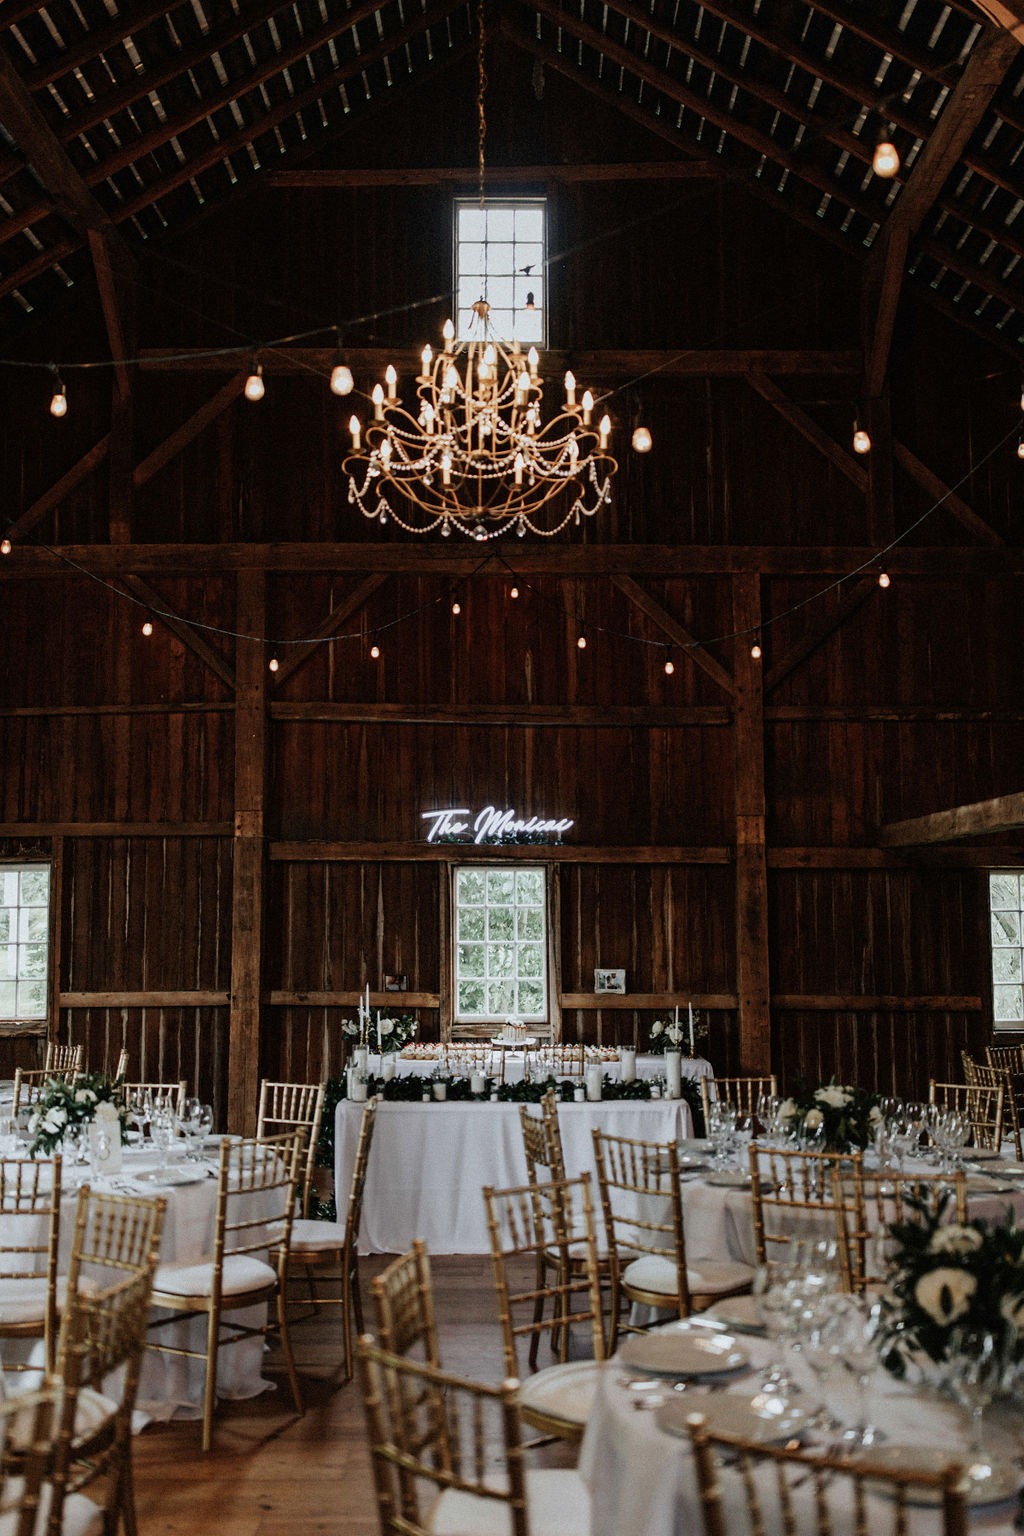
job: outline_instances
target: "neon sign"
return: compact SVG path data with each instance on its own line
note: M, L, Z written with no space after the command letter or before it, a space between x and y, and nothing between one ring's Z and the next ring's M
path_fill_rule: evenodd
M422 813L422 819L430 823L426 838L427 842L436 842L442 838L470 840L477 844L490 840L549 835L559 837L574 826L573 819L546 819L535 816L521 820L513 809L499 810L491 805L481 810L471 821L472 813L469 808L450 808Z

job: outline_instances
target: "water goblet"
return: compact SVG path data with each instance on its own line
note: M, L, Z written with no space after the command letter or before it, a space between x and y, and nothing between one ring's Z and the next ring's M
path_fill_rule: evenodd
M771 1359L760 1371L763 1388L784 1405L795 1389L782 1364L781 1349L789 1331L792 1299L789 1287L793 1276L786 1265L780 1264L766 1264L758 1267L755 1273L752 1289L755 1315L767 1338L775 1344Z
M166 1170L168 1158L176 1127L174 1111L168 1099L158 1099L153 1106L150 1128L151 1141L158 1160L157 1171L162 1172Z
M870 1301L863 1295L838 1294L834 1297L823 1333L829 1347L845 1368L853 1375L857 1390L856 1399L857 1405L855 1422L844 1430L843 1439L854 1446L870 1447L884 1437L868 1417L867 1390L878 1361L877 1336L881 1312L879 1303Z
M969 1431L965 1475L973 1485L984 1485L999 1477L1002 1467L986 1448L984 1441L984 1412L1006 1380L1006 1351L1001 1337L992 1330L966 1323L950 1331L944 1386L969 1416Z

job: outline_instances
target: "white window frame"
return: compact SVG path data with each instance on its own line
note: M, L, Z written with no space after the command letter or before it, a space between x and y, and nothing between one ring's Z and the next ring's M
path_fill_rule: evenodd
M0 944L3 962L0 966L0 1022L43 1033L49 1028L52 999L52 959L54 872L53 861L2 859L0 865ZM45 870L47 881L46 904L22 900L24 878ZM42 990L42 1011L29 1011L19 1006L30 987ZM17 880L16 899L12 904L7 900L12 875ZM13 983L15 1003L10 1007L6 993Z
M988 879L993 1031L998 1032L1024 1032L1024 869L989 869ZM1014 988L1018 994L1015 1018L1005 1017L1006 1005ZM1006 885L1010 881L1016 882L1016 906L1009 901ZM1003 893L996 906L996 881L1002 882Z
M536 1026L537 1032L543 1034L554 1033L557 1014L556 973L553 936L554 894L550 868L542 863L495 860L451 864L451 1026L461 1033L480 1031L496 1032L505 1023L514 1019ZM478 979L460 976L460 943L487 944L489 940L486 931L482 939L460 937L459 875L463 872L479 872L485 874L491 871L513 876L526 871L540 873L543 887L542 931L539 937L517 937L514 933L510 940L494 939L489 942L511 942L515 944L540 944L543 950L544 964L544 1006L542 1011L527 1013L516 1009L493 1012L488 1010L481 1014L462 1014L459 1004L459 981ZM488 979L500 980L505 978L490 978L486 975L482 978L485 986ZM533 980L527 977L519 978L517 973L515 980ZM485 904L485 914L490 908Z
M545 198L486 198L482 207L479 198L455 198L453 206L453 247L456 339L464 341L482 338L479 323L474 327L471 305L483 297L491 306L489 321L491 334L504 341L518 340L525 347L547 348L547 203ZM540 241L520 239L514 219L511 241L493 240L488 232L494 228L495 216L509 213L541 214L542 231ZM482 216L484 223L483 239L464 236L467 224L478 224ZM467 252L478 253L481 246L486 250L485 261L471 260L471 272L463 270ZM533 308L527 308L527 296L533 294Z

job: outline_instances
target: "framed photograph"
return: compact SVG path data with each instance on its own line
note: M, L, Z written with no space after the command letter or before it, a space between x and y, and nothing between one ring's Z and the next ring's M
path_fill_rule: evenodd
M603 993L613 993L624 994L626 990L624 969L594 969L594 992L598 994Z
M399 992L407 990L407 974L385 974L384 979L384 991L390 991Z

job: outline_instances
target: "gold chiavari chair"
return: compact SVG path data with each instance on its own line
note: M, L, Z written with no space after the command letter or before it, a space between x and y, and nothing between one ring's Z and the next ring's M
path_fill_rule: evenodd
M346 1380L351 1379L353 1368L353 1340L364 1328L358 1264L358 1242L365 1185L376 1118L377 1100L367 1101L362 1116L353 1173L343 1218L340 1206L334 1223L297 1217L292 1224L288 1273L293 1277L301 1271L307 1280L314 1311L325 1305L341 1305ZM340 1293L336 1296L316 1294L314 1290L314 1271L333 1268L340 1269ZM336 1191L336 1198L341 1200L342 1192Z
M753 1282L753 1268L738 1261L701 1259L689 1265L687 1260L677 1146L674 1142L662 1143L612 1136L595 1128L592 1132L607 1242L611 1295L611 1321L608 1351L613 1352L619 1327L622 1299L687 1318L697 1303L748 1292Z
M78 1492L101 1480L105 1486L106 1530L114 1533L122 1520L127 1536L137 1536L132 1469L132 1420L148 1324L153 1278L159 1259L159 1247L166 1202L162 1199L102 1193L85 1188L79 1192L68 1277L68 1297L61 1323L56 1374L63 1388L57 1445L61 1477L67 1491Z
M974 1060L966 1051L962 1052L965 1081L979 1087L1003 1086L1004 1092L1004 1130L1008 1121L1017 1161L1024 1161L1024 1139L1021 1134L1024 1121L1024 1072L1018 1070L1014 1064L1020 1052L1019 1047L996 1047L987 1049L987 1061L984 1065Z
M389 1353L409 1357L415 1349L426 1364L440 1368L441 1360L429 1258L423 1240L415 1239L411 1251L397 1258L373 1279L372 1288L376 1306L381 1346Z
M304 1140L298 1214L302 1218L308 1215L315 1163L322 1118L325 1084L300 1084L268 1081L264 1079L261 1083L256 1132L258 1138L285 1132L291 1129L302 1129Z
M840 1154L768 1146L754 1141L749 1148L756 1262L760 1266L789 1263L795 1240L835 1242L837 1238L837 1222L832 1171L840 1162ZM854 1172L860 1167L862 1154L856 1151L846 1159Z
M729 1077L701 1077L699 1082L703 1112L706 1125L711 1102L724 1101L744 1115L753 1117L756 1113L759 1100L762 1095L776 1096L777 1092L777 1080L774 1074L763 1076Z
M559 1139L557 1156L553 1159L544 1116L533 1114L527 1105L521 1104L520 1109L521 1132L529 1186L533 1187L564 1177L564 1168L561 1161L561 1145ZM536 1255L534 1284L537 1292L533 1319L538 1323L544 1314L544 1299L549 1269L557 1274L560 1266L560 1255L557 1249L539 1249ZM538 1329L532 1335L529 1348L529 1362L531 1369L536 1369L540 1333Z
M704 1536L762 1536L765 1531L785 1532L787 1536L831 1536L840 1527L855 1536L905 1536L909 1526L909 1506L921 1502L938 1506L928 1528L936 1536L967 1536L967 1519L961 1467L951 1463L932 1473L889 1462L872 1464L869 1451L855 1458L791 1446L768 1446L731 1435L710 1433L705 1415L688 1413L685 1422L693 1451Z
M929 1085L929 1103L965 1115L970 1122L972 1134L972 1143L975 1147L998 1151L1002 1141L1004 1087L983 1087L966 1084L941 1082L931 1079Z
M274 1331L279 1333L296 1411L303 1409L291 1346L285 1302L285 1287L299 1166L301 1132L293 1131L279 1136L226 1141L221 1144L214 1243L211 1257L193 1265L161 1265L154 1278L152 1301L154 1309L168 1309L173 1315L150 1322L148 1347L159 1353L201 1360L205 1363L202 1450L211 1448L218 1350L244 1339ZM155 1335L163 1327L188 1318L206 1318L205 1348L197 1349L159 1342ZM263 1304L273 1305L274 1318L259 1324L244 1324L236 1318L239 1310Z
M515 1380L492 1387L460 1378L424 1363L381 1350L368 1335L358 1341L359 1367L381 1533L408 1536L450 1536L499 1531L508 1536L540 1536L540 1531L558 1532L558 1536L590 1536L590 1501L587 1487L575 1469L525 1467Z
M128 1068L128 1053L126 1048L122 1046L119 1053L114 1073L115 1080L122 1080Z
M550 1327L559 1340L560 1362L522 1379L517 1399L522 1420L546 1434L573 1441L581 1439L600 1377L605 1348L589 1173L576 1180L556 1180L504 1190L483 1188L506 1376L520 1378L518 1353L520 1340L534 1340ZM587 1326L593 1360L568 1363L571 1328ZM539 1292L534 1279L540 1254L559 1254L553 1277ZM550 1323L537 1315L538 1299L543 1312L549 1302L554 1315ZM523 1281L524 1262L532 1272Z
M59 1299L58 1260L62 1182L62 1159L58 1153L52 1160L0 1159L0 1338L43 1338L46 1369L52 1371L55 1363ZM9 1364L7 1370L25 1369L15 1364Z
M78 1075L77 1070L73 1068L51 1070L15 1068L12 1110L12 1115L17 1116L19 1112L31 1107L44 1093L47 1083L55 1079L71 1084Z
M843 1289L859 1293L882 1284L887 1275L885 1231L892 1224L937 1214L952 1201L952 1216L962 1225L968 1217L965 1174L917 1173L899 1175L876 1169L865 1169L858 1157L850 1170L834 1164L831 1177Z
M48 1039L44 1064L44 1070L52 1075L55 1072L68 1070L77 1073L82 1071L83 1045L62 1044Z
M0 1443L4 1447L0 1467L0 1530L7 1536L104 1536L113 1528L107 1525L104 1510L83 1494L67 1494L56 1449L63 1395L59 1381L52 1378L35 1391L13 1395L0 1402Z

